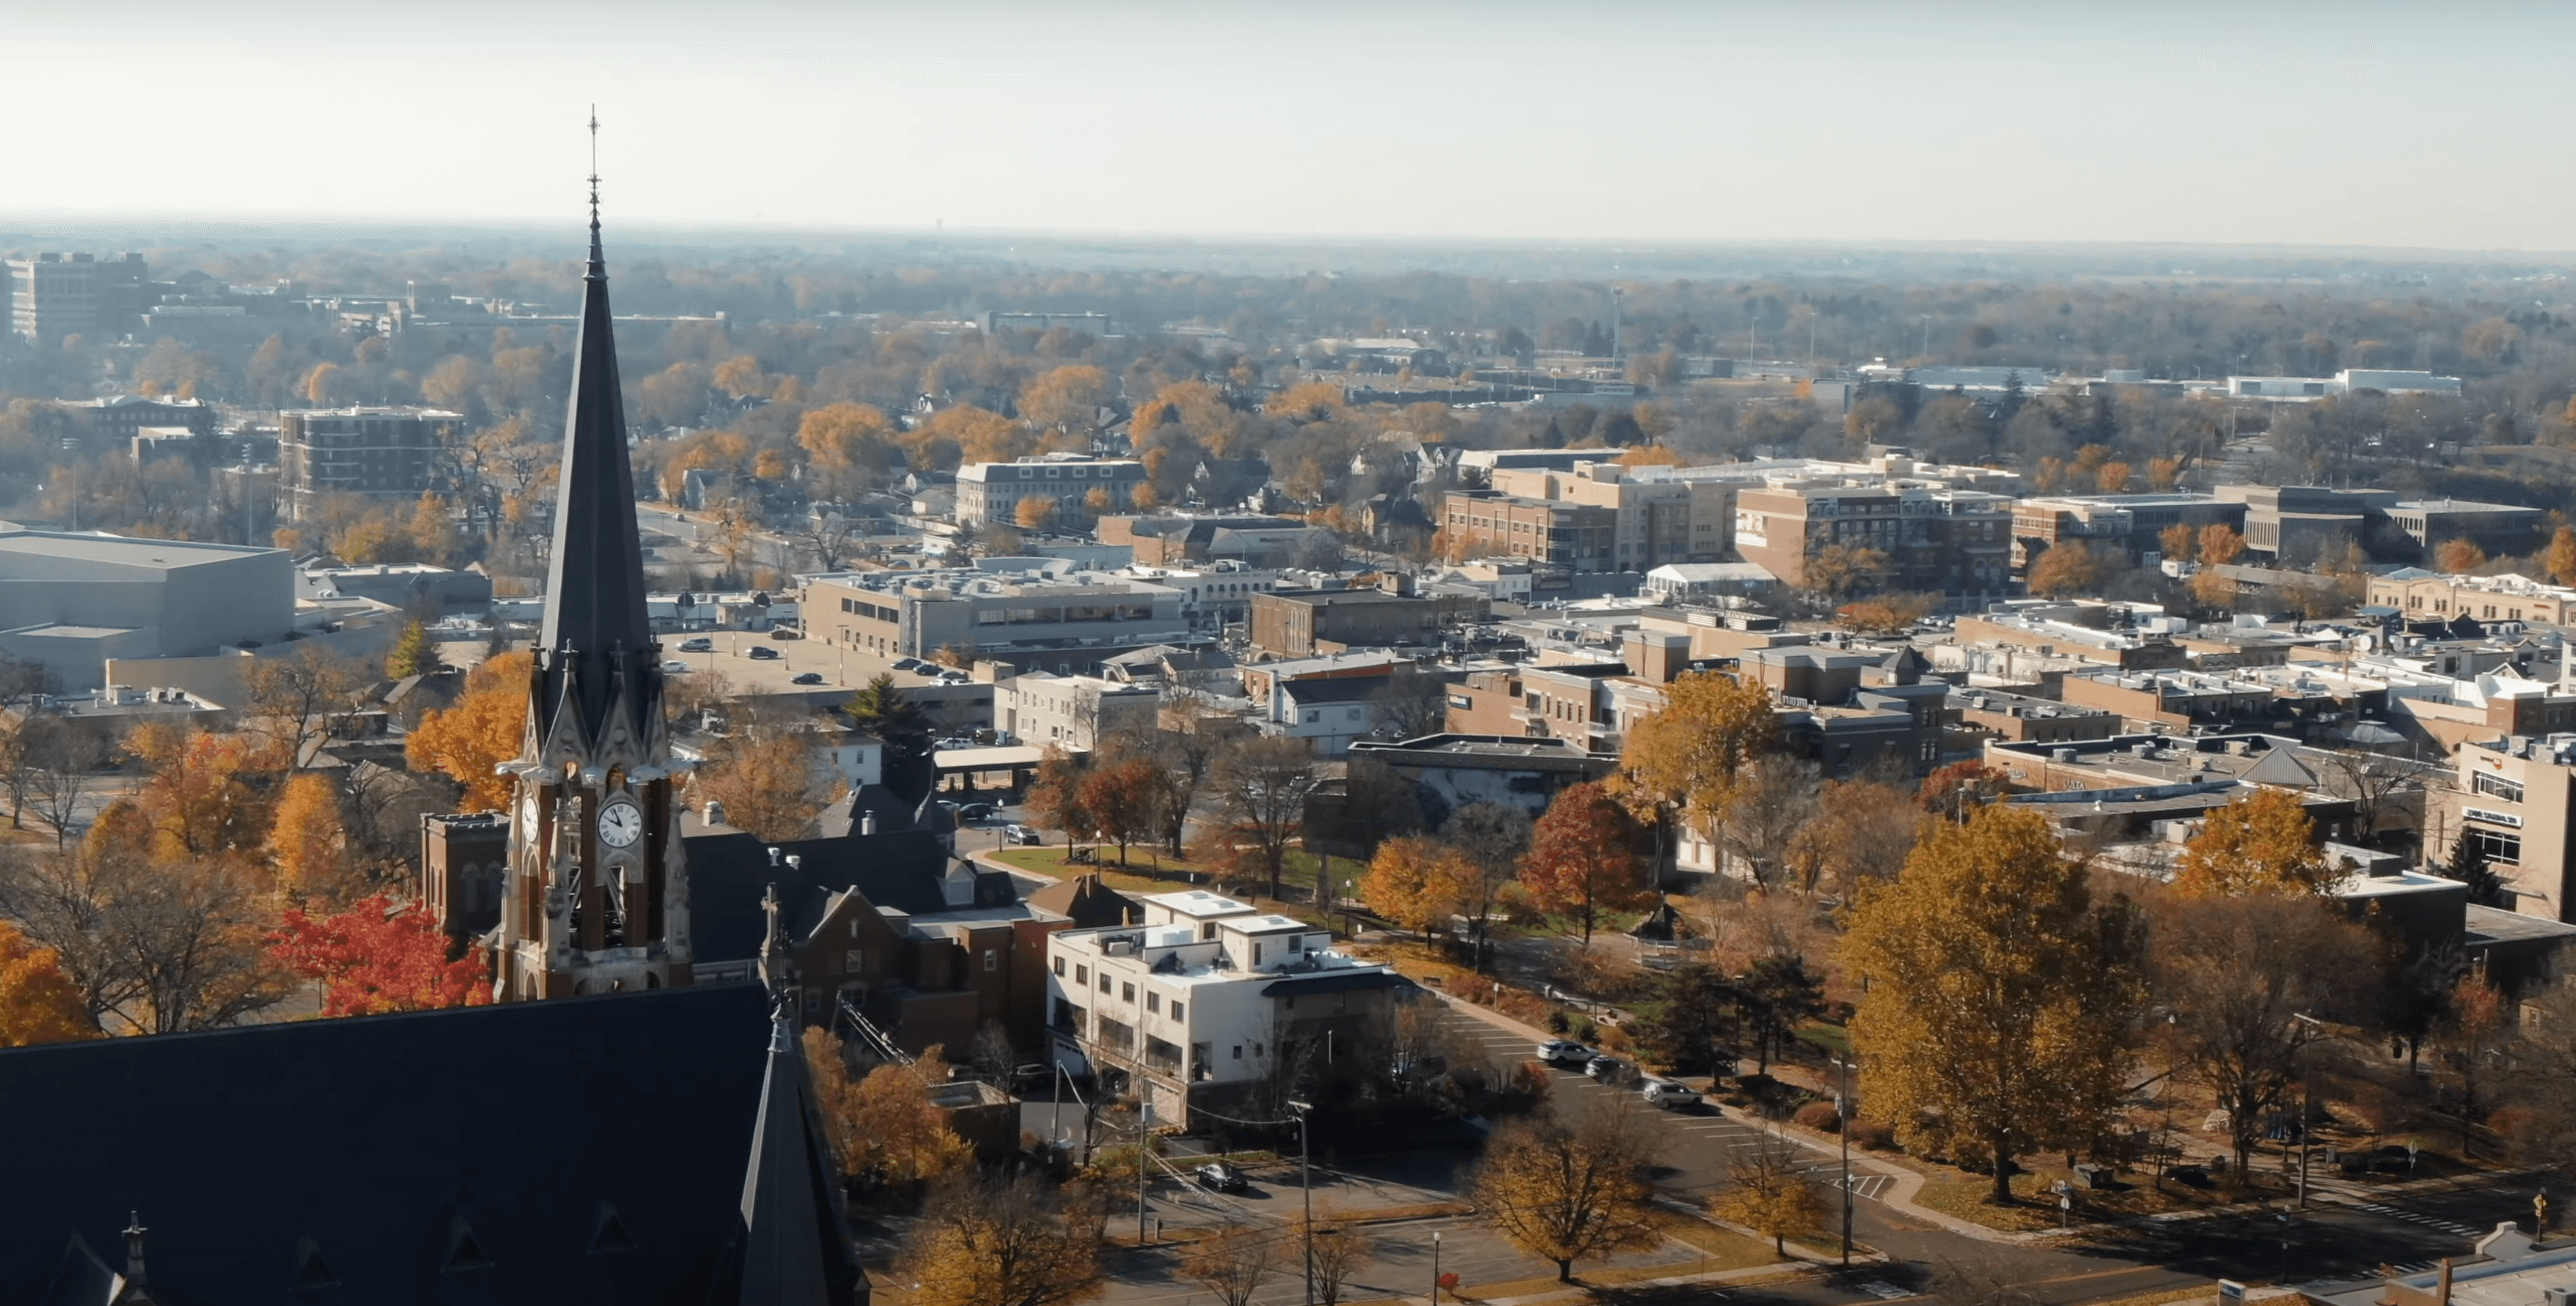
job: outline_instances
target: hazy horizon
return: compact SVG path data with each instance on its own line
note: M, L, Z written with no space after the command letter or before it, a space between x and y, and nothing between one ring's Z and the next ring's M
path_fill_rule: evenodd
M1325 3L1276 12L1153 4L555 5L530 13L494 4L333 6L289 1L208 9L145 3L122 26L150 34L141 48L78 7L35 5L3 34L21 104L80 104L55 130L22 136L0 210L5 229L117 222L551 230L582 206L589 105L599 104L604 202L618 230L763 238L848 236L1577 246L2074 247L2549 254L2575 249L2576 182L2559 169L2576 95L2552 61L2576 32L2576 13L2536 7L2274 6L2252 14L2209 3L2117 10L2028 4L1748 6ZM118 89L142 49L183 55Z

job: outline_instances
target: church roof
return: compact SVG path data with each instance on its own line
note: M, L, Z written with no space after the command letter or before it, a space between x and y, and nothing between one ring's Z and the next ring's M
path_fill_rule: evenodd
M537 736L544 738L563 699L563 680L572 678L575 705L593 736L603 724L619 669L632 678L637 732L642 733L643 713L661 711L643 690L657 673L648 619L627 434L597 215L594 209L558 489L558 501L540 643Z
M0 1100L11 1104L13 1165L42 1180L0 1186L0 1301L43 1301L75 1235L92 1249L121 1248L131 1212L148 1228L149 1284L156 1299L199 1306L290 1300L426 1303L456 1300L741 1303L739 1278L724 1275L743 1243L742 1205L770 1064L769 998L758 986L740 984L0 1050ZM860 1281L834 1211L814 1212L819 1257L846 1301Z

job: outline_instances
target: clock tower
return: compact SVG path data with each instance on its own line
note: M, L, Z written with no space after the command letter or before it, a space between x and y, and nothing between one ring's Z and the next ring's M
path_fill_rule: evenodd
M689 895L670 769L659 646L650 631L594 178L590 240L541 636L537 644L522 753L502 768L515 777L507 876L496 948L496 998L509 1001L688 985L691 981Z

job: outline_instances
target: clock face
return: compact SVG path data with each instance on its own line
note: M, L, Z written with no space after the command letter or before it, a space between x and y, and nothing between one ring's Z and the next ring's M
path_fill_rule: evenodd
M633 844L643 833L644 821L640 811L633 803L620 799L603 806L598 818L598 831L600 839L610 847L624 848Z

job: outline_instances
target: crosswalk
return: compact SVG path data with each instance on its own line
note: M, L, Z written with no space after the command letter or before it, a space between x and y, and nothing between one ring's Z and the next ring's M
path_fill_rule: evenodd
M2378 1203L2359 1204L2358 1209L2407 1221L2461 1236L2476 1237L2485 1231L2428 1215Z

